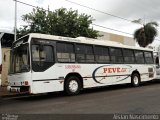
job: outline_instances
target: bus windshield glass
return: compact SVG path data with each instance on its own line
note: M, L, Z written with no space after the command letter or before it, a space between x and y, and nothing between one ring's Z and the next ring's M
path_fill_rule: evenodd
M10 54L11 54L10 69L10 73L16 73L29 72L30 67L29 62L30 64L29 59L29 55L28 44L23 44L25 45L22 45L18 47L12 49Z

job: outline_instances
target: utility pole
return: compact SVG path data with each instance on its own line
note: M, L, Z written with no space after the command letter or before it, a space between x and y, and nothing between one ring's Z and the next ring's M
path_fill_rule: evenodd
M17 37L16 39L17 33L17 0L13 0L15 1L15 20L14 33L14 41L16 41Z

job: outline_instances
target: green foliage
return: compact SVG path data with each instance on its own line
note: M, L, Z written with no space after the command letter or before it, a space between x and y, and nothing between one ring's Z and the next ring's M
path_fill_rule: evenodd
M155 28L159 25L158 24L157 22L150 22L148 23L144 25L142 25L144 26L138 29L134 32L134 39L136 39L136 40L141 47L145 47L153 42L158 33L157 28Z
M55 35L70 37L78 37L80 36L92 38L96 38L100 36L96 30L93 30L93 28L90 28L90 24L92 24L93 19L90 15L82 14L78 14L78 11L70 9L68 10L64 8L61 8L54 11L50 11L49 8L47 12L46 10L40 8L36 8L30 13L22 16L22 20L28 23L28 25L26 26L24 26L18 30L18 35L21 36L30 33L39 33Z

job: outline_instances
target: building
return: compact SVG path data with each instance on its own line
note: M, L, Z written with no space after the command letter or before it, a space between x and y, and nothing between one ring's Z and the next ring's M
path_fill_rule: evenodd
M2 69L1 80L1 84L2 86L7 85L8 81L8 72L9 66L10 60L9 62L10 58L10 49L12 44L14 40L14 34L12 33L1 31L0 32L0 37L2 49Z
M105 32L100 31L99 34L104 36L100 37L98 37L98 39L102 39L107 41L108 40L117 42L127 45L131 46L135 46L136 42L135 41L132 37L122 36L124 35L119 35L111 33Z

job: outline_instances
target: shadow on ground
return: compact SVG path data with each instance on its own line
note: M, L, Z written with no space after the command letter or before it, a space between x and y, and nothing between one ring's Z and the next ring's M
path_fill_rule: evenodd
M95 88L85 89L81 91L81 93L75 96L68 96L63 92L45 93L47 94L30 95L21 95L12 97L8 97L6 98L13 99L14 99L22 101L37 101L49 99L53 98L55 99L64 98L62 97L67 98L72 97L81 96L89 94L92 94L104 92L108 92L120 90L131 89L136 89L130 85L132 84L124 84L122 85L114 85L102 87ZM141 87L151 86L159 84L160 82L159 80L155 80L153 81L145 82L141 84L138 88Z

